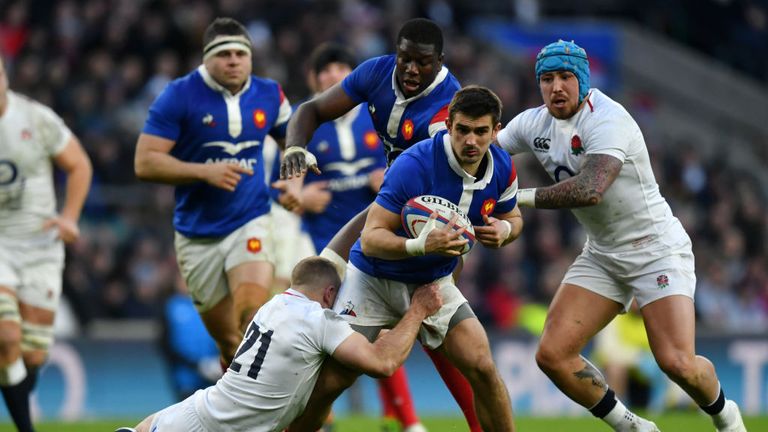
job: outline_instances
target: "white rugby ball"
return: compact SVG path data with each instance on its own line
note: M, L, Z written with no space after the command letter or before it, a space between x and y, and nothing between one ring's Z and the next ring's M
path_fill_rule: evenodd
M427 222L431 214L436 212L438 216L436 220L436 227L441 228L447 224L456 214L460 215L456 223L458 227L466 227L463 236L468 242L460 253L465 254L470 251L475 242L475 235L473 225L467 216L457 205L446 199L435 195L421 195L410 199L401 210L401 219L403 227L407 234L412 238L417 238L422 229Z

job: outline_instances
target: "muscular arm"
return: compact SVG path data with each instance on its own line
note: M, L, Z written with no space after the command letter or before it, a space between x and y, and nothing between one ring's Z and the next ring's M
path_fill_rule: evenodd
M405 247L406 238L394 234L401 224L400 216L386 209L375 202L369 207L367 219L361 234L361 245L363 253L368 256L391 260L404 259L409 257Z
M64 150L53 158L54 163L57 167L65 172L67 176L65 201L60 215L76 224L79 218L90 187L92 175L92 166L90 160L77 139L73 135L64 148Z
M297 109L289 121L287 131L285 142L286 147L290 147L294 146L305 147L311 138L315 130L323 123L337 118L348 112L357 105L347 94L343 89L340 83L328 89L309 101L302 103Z
M587 156L580 172L575 176L551 186L536 188L535 207L540 208L555 209L593 206L600 203L605 192L611 185L619 174L623 164L618 158L604 154L592 154Z
M303 149L307 145L316 129L323 123L337 118L348 112L357 105L343 89L340 82L314 98L300 105L289 121L285 141L285 150L295 147ZM285 154L280 166L280 179L286 179L303 175L308 168L304 152L292 153L288 150ZM315 165L313 171L320 173Z
M177 185L202 180L200 164L184 162L170 155L170 153L176 142L161 137L142 133L138 139L135 155L135 174L139 179L144 180Z

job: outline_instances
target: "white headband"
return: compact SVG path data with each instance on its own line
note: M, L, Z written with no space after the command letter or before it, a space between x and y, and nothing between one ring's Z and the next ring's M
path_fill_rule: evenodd
M242 50L247 51L251 56L251 42L247 37L240 35L223 35L216 38L205 46L203 50L203 59L206 60L211 57L222 51L232 49Z

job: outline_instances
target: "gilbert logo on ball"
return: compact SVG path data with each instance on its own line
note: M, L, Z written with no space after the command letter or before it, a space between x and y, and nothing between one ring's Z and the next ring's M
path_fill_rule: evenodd
M403 207L401 211L401 219L403 227L410 238L417 238L432 213L437 213L436 226L437 229L441 228L448 224L453 217L458 214L460 218L456 221L457 229L464 226L465 230L462 236L469 241L461 252L464 254L470 251L475 242L475 235L473 225L467 216L456 204L442 197L431 195L420 195L409 200Z

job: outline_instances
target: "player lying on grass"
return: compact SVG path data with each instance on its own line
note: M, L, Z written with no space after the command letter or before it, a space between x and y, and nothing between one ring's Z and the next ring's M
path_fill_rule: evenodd
M146 418L134 429L122 428L117 431L137 431L190 432L247 430L253 432L281 431L304 409L324 361L329 355L347 367L377 377L391 375L407 358L422 322L442 307L442 297L436 284L424 285L415 290L410 301L411 305L398 326L372 343L351 328L350 324L329 308L333 305L341 283L334 265L324 258L310 257L299 262L292 272L292 287L263 305L252 320L228 370L216 385L198 391L188 398Z

